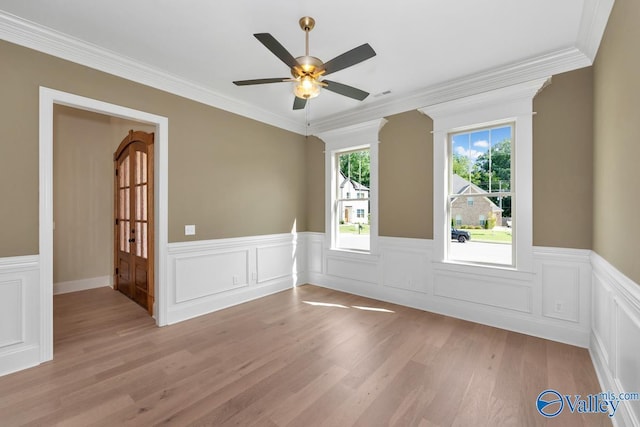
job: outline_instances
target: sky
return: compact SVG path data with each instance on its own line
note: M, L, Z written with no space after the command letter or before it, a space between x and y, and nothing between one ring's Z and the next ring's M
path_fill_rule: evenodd
M473 164L479 156L487 152L490 146L494 146L498 143L506 138L511 138L511 126L500 127L458 134L453 136L452 141L452 148L454 153L468 157Z

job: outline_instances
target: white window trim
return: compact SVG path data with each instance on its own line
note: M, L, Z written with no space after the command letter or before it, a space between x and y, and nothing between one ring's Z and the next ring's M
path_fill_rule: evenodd
M532 145L533 139L532 130L532 99L549 79L544 78L486 92L426 107L419 110L433 119L433 186L434 208L433 216L434 262L444 265L452 265L454 269L462 263L447 260L447 250L449 246L450 225L447 221L448 146L450 133L473 129L501 123L513 122L517 147L514 169L513 190L516 195L513 208L517 216L513 221L512 227L517 238L515 250L514 268L505 266L504 269L526 272L533 272L532 217ZM479 268L504 268L487 265L473 265Z
M369 196L371 221L370 222L370 250L363 253L374 254L378 254L378 156L379 130L386 124L387 120L383 118L355 125L320 133L315 135L325 142L325 246L333 251L355 252L360 253L364 252L336 247L339 218L335 214L334 204L337 198L336 165L336 155L341 152L368 148L370 157L370 181Z

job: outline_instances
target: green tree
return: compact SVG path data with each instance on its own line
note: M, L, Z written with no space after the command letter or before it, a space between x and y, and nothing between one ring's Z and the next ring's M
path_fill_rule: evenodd
M478 186L488 192L505 191L509 191L511 182L511 138L506 138L490 148L490 151L479 156L473 166L471 181ZM511 198L505 198L502 201L503 217L511 217ZM500 201L498 197L492 197L491 200L498 205L500 205Z
M471 169L471 164L470 160L467 156L461 155L457 153L454 153L452 158L453 162L453 173L468 180Z
M370 186L370 158L368 149L363 151L360 151L343 154L339 156L340 170L345 176L350 177L355 181L369 188Z

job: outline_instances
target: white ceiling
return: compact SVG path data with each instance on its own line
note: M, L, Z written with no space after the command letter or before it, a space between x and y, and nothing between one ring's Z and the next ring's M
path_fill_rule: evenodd
M138 0L87 1L83 0L0 0L0 35L3 39L31 47L147 84L304 134L306 118L311 129L316 131L399 112L500 85L517 83L521 80L589 65L597 49L613 0L457 0L343 1L273 0L269 1L231 0L212 1ZM306 15L316 18L316 27L310 34L310 54L326 61L367 41L377 53L376 57L331 75L332 80L357 87L372 94L362 103L325 90L310 102L307 110L292 111L292 83L239 87L232 84L233 80L289 76L288 68L253 37L252 33L269 32L295 56L304 55L304 33L298 26L299 18ZM389 89L391 95L373 96Z

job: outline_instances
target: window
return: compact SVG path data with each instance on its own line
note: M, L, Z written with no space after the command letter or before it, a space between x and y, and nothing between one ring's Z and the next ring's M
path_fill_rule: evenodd
M502 226L502 216L511 217L511 200L514 195L511 181L513 164L512 159L513 123L499 125L450 134L449 139L448 188L448 211L451 219L462 216L471 220L471 224L467 224L471 239L464 243L451 243L448 255L448 260L477 263L483 263L512 266L513 262L512 230ZM465 196L466 204L457 202L461 194Z
M378 195L378 154L379 132L386 122L386 119L377 119L353 125L321 132L316 134L325 144L325 246L332 256L349 259L353 257L366 259L371 254L377 254L378 244L378 221L377 217ZM363 192L363 198L350 198L348 202L340 195L340 185L347 180L352 186L354 182L363 184L353 186L352 193ZM354 207L349 213L349 225L343 216L347 205ZM364 218L357 218L357 209L364 209ZM340 251L362 252L358 254L344 254ZM351 153L355 156L346 156ZM357 156L363 156L360 160Z
M462 216L459 214L457 214L455 220L456 227L460 227L462 224Z
M351 192L346 192L344 197L337 198L335 214L340 216L336 237L335 248L365 251L370 251L370 227L367 221L367 214L370 210L369 199L364 192L356 192L357 199L351 198ZM360 189L370 187L370 154L368 149L340 152L335 155L335 181L338 187L335 194L341 194L341 189L348 188Z
M533 98L549 79L543 78L454 99L420 109L433 119L433 165L434 175L433 256L439 270L452 272L471 271L477 266L514 269L528 274L534 271L533 258L533 229L532 212L533 190L532 180L533 108ZM473 239L488 230L482 230L479 221L480 215L484 215L487 226L501 227L503 222L513 225L507 230L512 230L511 242L493 245L502 249L512 247L499 258L480 253L474 249L480 241ZM462 226L471 236L471 240L461 243L451 240L450 229L454 218L457 223L458 214L462 219ZM502 148L510 154L509 179L505 178L493 155ZM465 192L463 197L455 193L454 186L457 177L468 182L470 191L477 187L485 193ZM495 138L502 128L508 128L511 138L510 143L498 146L502 138ZM482 166L482 174L474 174L474 163L484 161L476 167L475 173ZM473 216L467 216L462 209L473 209ZM467 197L472 197L474 206L467 207ZM505 216L508 210L513 218ZM466 256L465 250L473 255ZM475 270L480 273L487 270Z

